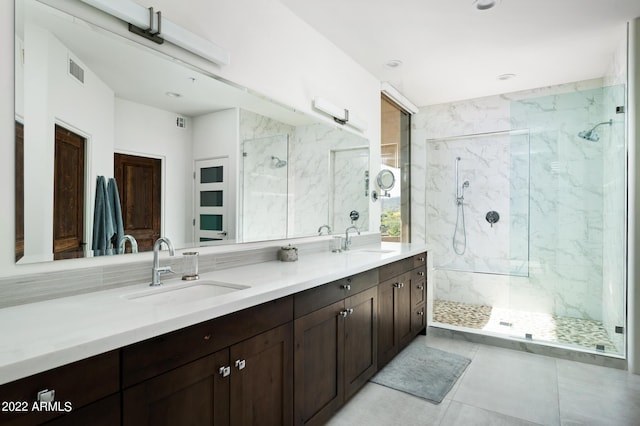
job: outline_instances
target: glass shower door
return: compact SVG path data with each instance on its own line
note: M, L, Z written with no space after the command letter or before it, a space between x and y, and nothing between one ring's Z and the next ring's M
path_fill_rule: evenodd
M240 217L240 241L245 242L287 238L288 196L288 135L277 135L277 136L258 138L243 141L242 176L242 205Z
M624 86L594 88L511 102L512 126L526 126L531 129L530 260L533 269L526 288L513 287L511 308L515 311L532 313L527 321L527 336L535 341L552 342L570 347L618 355L624 354L624 329L625 257L625 231L626 157L624 115L616 114L617 106L624 106Z

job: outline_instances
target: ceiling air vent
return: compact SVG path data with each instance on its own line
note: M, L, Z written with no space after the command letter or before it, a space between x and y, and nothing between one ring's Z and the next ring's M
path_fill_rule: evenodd
M68 70L69 74L79 82L83 84L84 84L84 69L77 63L71 58L69 58L69 66Z
M186 121L184 117L182 117L178 116L176 119L176 123L177 127L182 128L186 128Z

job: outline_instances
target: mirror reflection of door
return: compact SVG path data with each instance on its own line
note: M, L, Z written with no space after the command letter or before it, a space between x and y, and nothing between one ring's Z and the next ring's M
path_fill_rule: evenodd
M16 120L15 125L15 262L19 261L24 255L24 125Z
M216 158L218 159L199 160L195 162L196 207L195 212L195 238L198 243L205 245L212 242L226 240L228 236L227 224L228 204L228 158Z
M56 124L55 129L54 181L53 255L55 260L84 257L84 203L85 181L85 138Z
M162 163L161 159L118 153L114 153L114 177L116 181L120 198L124 230L124 235L131 235L136 239L138 246L138 251L152 251L154 242L159 238L161 229L161 201ZM126 243L125 252L130 253L132 248Z

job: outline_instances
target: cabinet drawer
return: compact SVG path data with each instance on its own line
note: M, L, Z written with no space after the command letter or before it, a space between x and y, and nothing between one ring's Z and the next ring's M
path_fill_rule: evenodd
M411 297L412 305L415 306L425 303L426 293L426 272L424 268L417 268L412 270L411 287Z
M293 316L293 302L292 297L285 297L277 300L253 307L157 337L123 348L122 353L122 381L125 388L217 351L221 349L292 320Z
M377 286L378 282L378 269L373 269L359 274L313 288L294 295L294 317L298 318L326 306L370 288Z
M27 412L0 412L0 424L17 425L23 425L40 424L44 422L64 415L65 411L60 412L52 411L33 411L32 407L39 391L48 390L55 391L55 401L63 411L68 403L71 407L72 413L87 405L104 397L118 392L120 387L119 372L119 351L112 351L44 372L0 386L1 401L25 402L28 406Z
M425 302L427 291L427 273L424 267L420 267L422 268L417 268L411 271L411 303L415 306Z
M425 305L422 305L413 309L412 318L412 332L414 335L419 333L423 329L425 328L426 324L426 310Z
M413 256L413 267L426 266L426 262L427 256L426 252Z
M412 269L414 261L413 258L408 258L385 265L379 268L379 280L382 282L408 271Z

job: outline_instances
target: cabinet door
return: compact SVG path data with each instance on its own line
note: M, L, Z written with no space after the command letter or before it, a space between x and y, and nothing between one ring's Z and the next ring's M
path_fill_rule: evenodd
M120 394L118 393L76 410L74 409L68 414L46 423L47 426L74 426L81 425L104 426L115 426L120 425L121 418L120 411Z
M125 390L123 394L123 425L165 425L169 426L180 425L229 425L229 377L223 377L219 368L229 366L229 351L225 349L190 363Z
M380 283L378 290L378 369L390 361L399 351L403 347L413 339L412 328L411 282L411 272L408 272Z
M411 272L400 275L398 278L398 287L396 287L396 300L397 304L395 307L396 328L398 339L398 351L402 350L413 338L413 335L411 325L411 315L413 312L413 307L411 304Z
M390 361L397 352L394 314L395 298L396 294L394 284L397 282L393 279L379 283L378 291L378 369Z
M230 350L232 363L231 384L231 425L293 425L293 336L292 323L288 323L232 346Z
M301 317L294 322L295 366L295 425L304 425L323 424L338 408L344 400L343 374L344 332L344 320L340 312L344 312L344 301L340 301Z
M377 370L377 288L371 288L345 300L345 308L348 314L344 321L344 377L345 399L349 398L356 393Z

